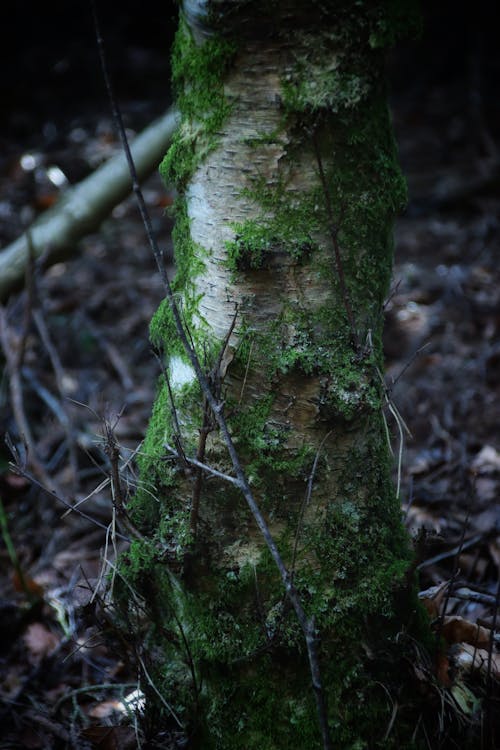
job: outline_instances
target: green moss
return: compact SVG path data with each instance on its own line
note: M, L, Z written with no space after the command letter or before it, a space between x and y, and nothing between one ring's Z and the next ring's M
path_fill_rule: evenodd
M172 50L172 76L174 92L182 115L182 122L174 137L172 144L160 167L160 172L167 183L174 183L178 190L183 190L197 165L212 149L216 141L216 136L232 108L224 95L223 75L230 65L235 55L236 46L233 42L215 35L209 38L201 46L196 43L187 25L181 20Z
M199 338L203 338L206 332L206 327L198 312L199 296L196 291L195 284L195 277L203 272L205 252L203 248L192 241L190 233L190 226L185 199L179 197L176 201L176 221L172 235L174 244L176 273L172 283L172 289L175 295L186 330L190 331L198 330ZM186 354L178 336L169 301L165 298L160 304L150 323L150 339L154 345L164 351L168 355L177 355L185 360Z
M320 3L317 9L318 26L312 32L293 29L291 33L295 38L295 59L293 67L282 81L283 103L288 112L305 113L316 113L327 110L339 114L356 109L363 104L376 84L383 67L382 54L398 40L406 36L415 36L420 28L420 12L417 0L391 0L375 3L362 1L354 3L347 0L326 5Z
M293 224L284 224L285 231L280 231L279 225L275 217L263 223L252 220L248 220L243 223L234 223L235 239L226 243L227 254L227 265L233 271L245 271L269 268L270 264L289 254L296 262L309 255L313 247L313 243L309 234L300 237L300 233L294 232Z
M190 225L184 192L189 179L198 165L216 145L218 133L232 108L224 93L223 75L231 64L237 46L227 39L214 35L200 45L196 43L189 29L181 18L172 53L172 73L173 85L182 119L171 145L160 166L160 173L168 184L174 184L179 194L174 206L175 224L172 236L174 245L176 273L172 285L177 298L186 328L192 333L196 330L198 340L206 339L207 328L197 312L199 300L195 290L195 279L204 269L205 249L191 240ZM150 324L150 338L155 345L165 349L167 353L185 358L185 353L178 337L169 303L165 299L160 305Z
M268 510L275 502L287 497L286 483L290 484L295 479L305 481L310 471L313 450L307 446L291 450L287 448L287 442L290 436L289 431L280 424L272 423L271 413L274 396L270 394L258 399L255 403L242 408L228 400L229 422L234 442L240 455L244 456L247 474L250 482L255 488L265 488L264 508Z

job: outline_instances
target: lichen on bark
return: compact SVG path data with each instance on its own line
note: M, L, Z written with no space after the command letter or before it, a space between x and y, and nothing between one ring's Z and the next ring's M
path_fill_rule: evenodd
M383 427L383 392L380 380L382 304L388 288L392 257L391 222L406 198L385 101L382 41L391 37L388 3L313 3L315 13L299 0L277 3L185 2L173 67L183 119L179 132L162 166L163 174L177 183L176 281L183 317L202 364L222 389L228 423L251 484L309 615L314 616L321 638L321 667L335 747L375 746L380 718L388 708L375 686L380 675L363 652L380 646L380 632L390 652L398 629L395 598L403 583L410 553L390 475L390 457ZM193 527L193 478L163 447L176 438L166 384L161 385L140 459L142 483L129 511L149 539L133 546L121 567L124 578L150 601L159 680L164 670L172 676L167 698L195 729L199 747L225 749L321 747L302 634L265 545L237 488L205 474L197 521ZM166 303L162 304L151 325L151 338L165 353L185 454L196 455L204 418L200 389L184 359ZM203 460L216 469L231 472L225 448L212 425L206 430ZM218 372L212 371L225 341L227 345Z

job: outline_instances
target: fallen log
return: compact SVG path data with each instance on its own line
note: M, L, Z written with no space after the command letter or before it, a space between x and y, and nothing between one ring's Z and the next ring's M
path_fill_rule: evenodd
M71 253L80 239L98 228L100 224L129 193L133 187L125 155L121 153L111 159L77 185L66 190L54 206L40 216L22 236L0 251L0 301L4 301L8 295L22 284L30 251L30 241L35 259L43 254L49 264ZM144 180L161 161L179 121L178 110L171 108L136 137L130 146L139 179Z

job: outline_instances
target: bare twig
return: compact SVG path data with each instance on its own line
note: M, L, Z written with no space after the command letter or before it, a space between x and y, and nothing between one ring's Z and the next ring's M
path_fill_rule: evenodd
M125 504L125 499L121 480L119 463L120 459L120 450L114 434L114 428L108 420L103 420L103 427L105 443L104 449L109 459L111 472L110 478L113 507L117 514L119 521L132 538L139 539L143 539L143 536L131 521L127 512Z
M238 305L236 302L234 315L227 333L220 350L218 358L213 373L213 378L217 385L221 386L225 376L225 371L228 367L223 367L224 356L228 347L230 339L235 327L238 314Z
M190 519L190 530L195 540L196 538L200 503L201 493L203 485L203 468L198 465L193 486ZM208 404L204 398L203 411L203 420L202 425L199 431L199 438L196 458L198 464L204 461L207 437L214 428L213 422Z
M405 364L397 375L392 380L390 389L392 393L392 391L404 374L413 363L422 353L425 349L429 346L430 342L426 342L413 353L409 359Z
M249 351L247 363L245 368L245 372L239 397L238 405L241 405L242 400L247 381L250 365L254 344L255 339L252 338Z
M52 263L64 256L72 254L81 238L98 228L101 223L130 192L130 175L126 161L122 153L112 158L77 185L66 190L53 208L45 212L34 222L29 231L31 238L26 233L0 251L0 300L5 300L12 291L21 284L30 253L29 244L31 240L34 257L39 258L44 254L46 263ZM134 139L132 149L140 177L144 179L155 169L163 156L180 119L178 110L171 108Z
M424 561L417 566L417 570L421 570L451 557L455 557L464 550L472 547L484 540L484 534L477 534L467 540L465 540L450 550L445 551L434 556Z
M78 463L76 453L76 447L75 429L71 415L66 405L66 394L64 382L65 374L59 354L52 340L43 312L43 307L40 305L33 310L33 318L41 340L48 354L55 377L56 383L61 399L60 407L65 416L61 423L66 433L68 445L68 452L71 470L73 477L73 484L76 488L78 480Z
M447 613L449 602L452 595L452 587L455 580L456 580L459 573L459 559L464 547L465 537L469 521L470 511L470 507L469 507L462 527L460 540L457 549L454 562L453 569L446 591L442 608L442 612L439 619L439 625L437 634L437 638L439 639L442 626Z
M239 480L236 478L215 469L206 464L201 462L197 459L184 456L187 463L199 468L211 475L239 487ZM174 457L179 458L181 457L179 453L173 447L168 444L164 444L164 446Z
M5 308L0 305L0 345L3 351L6 362L11 400L14 416L21 439L25 443L27 451L27 459L37 477L51 492L57 489L57 485L48 474L38 454L35 441L29 425L24 406L23 391L21 381L20 365L22 360L22 350L16 347L12 333L8 326Z
M33 475L16 463L10 462L10 467L13 472L27 479L36 486L65 506L70 512L74 512L86 520L104 530L107 531L108 526L80 510L77 506L74 506L54 491L45 486ZM117 532L117 537L118 537L125 541L130 542L129 538Z
M238 306L236 303L235 312L232 321L220 350L219 355L209 377L211 382L212 390L217 399L221 397L222 384L224 379L228 363L223 361L228 347L229 341L236 323L238 312ZM215 428L208 402L204 396L203 401L203 418L202 425L199 431L199 438L196 458L199 463L204 462L206 446L208 436ZM190 530L195 540L196 538L200 503L204 473L202 467L198 466L195 476L195 480L193 486L190 519Z
M157 350L153 347L152 351L158 362L166 384L170 403L172 420L177 438L176 442L179 442L182 450L182 454L184 454L182 447L182 435L179 422L175 403L169 377L167 368L165 365L163 357L163 352Z
M465 601L483 604L489 606L495 605L496 601L496 596L479 591L474 590L470 588L471 584L461 585L457 588L454 587L458 584L454 583L452 597L454 598Z
M395 421L398 429L399 435L398 460L397 469L397 476L396 497L399 498L400 494L402 470L402 462L404 446L404 436L405 432L411 438L411 433L395 404L391 397L391 392L387 387L380 369L376 365L375 370L382 385L383 395L388 409ZM392 454L392 449L388 427L384 413L382 413L385 431L389 449Z

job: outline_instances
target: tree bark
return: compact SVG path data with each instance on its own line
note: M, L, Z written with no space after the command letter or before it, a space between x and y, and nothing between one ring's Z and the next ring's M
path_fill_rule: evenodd
M308 663L304 637L257 524L249 513L238 486L220 477L232 473L227 452L189 362L176 338L170 308L163 303L151 324L151 340L165 351L167 380L160 389L140 459L143 483L129 510L146 539L135 542L121 567L128 584L144 596L157 634L153 653L161 655L155 674L164 696L193 732L192 746L237 750L327 747L315 706L313 684L326 708L333 747L373 747L384 738L392 708L379 682L388 678L393 640L412 612L412 593L405 590L410 551L391 477L391 462L384 423L381 344L382 310L391 274L393 217L405 202L405 185L398 166L385 97L384 49L402 30L401 18L384 2L362 5L284 0L280 2L184 1L172 66L183 121L162 166L166 178L175 180L179 192L175 238L177 269L175 285L187 329L214 389L224 399L224 410L249 481L315 633L319 655L320 683ZM395 729L385 746L404 746L404 729Z

